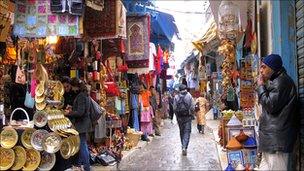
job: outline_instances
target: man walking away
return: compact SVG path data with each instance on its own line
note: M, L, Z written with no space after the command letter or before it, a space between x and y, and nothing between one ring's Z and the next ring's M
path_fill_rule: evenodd
M179 88L179 94L178 94L174 97L173 108L174 111L176 115L178 124L180 131L180 136L182 147L182 153L185 157L187 154L187 150L190 138L191 130L192 119L194 112L194 102L192 97L190 93L188 91L187 93L187 88L185 85L181 84Z
M260 76L257 83L259 85L257 90L259 101L262 107L262 113L259 119L259 134L260 142L259 149L262 153L262 159L259 170L288 170L288 160L290 153L292 153L297 134L297 117L299 116L296 110L297 98L295 85L293 81L286 73L286 71L282 65L282 60L280 56L272 53L263 59L260 68Z

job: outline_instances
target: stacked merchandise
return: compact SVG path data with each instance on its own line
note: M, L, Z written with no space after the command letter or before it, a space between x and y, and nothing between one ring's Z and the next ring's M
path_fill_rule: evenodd
M252 62L250 56L245 57L247 58L241 60L241 72L240 77L241 81L240 88L240 104L241 108L251 108L253 107L255 102L254 93L254 79L252 75Z
M39 80L39 83L35 89L35 105L37 110L34 115L33 120L31 122L25 109L19 108L15 109L11 114L9 126L4 127L1 133L1 149L0 155L1 159L0 166L0 170L17 170L21 169L26 170L34 170L38 169L43 170L49 170L53 168L56 162L56 157L55 153L59 152L65 160L72 156L74 156L79 151L80 141L78 133L74 128L70 120L64 116L60 108L62 105L63 85L57 81L46 81L45 76L43 80ZM25 121L14 121L13 118L16 111L21 110L26 116L27 120Z
M227 149L228 165L226 169L241 170L251 170L255 167L257 155L257 146L256 135L254 127L245 125L240 121L244 118L244 111L237 111L235 112L230 110L228 111L223 111L223 118L225 118L227 122L223 125L222 124L223 130L222 128L221 135L222 135L221 140L226 143L221 145Z
M232 86L231 77L232 79L234 75L235 57L236 53L235 49L235 45L230 41L225 39L221 41L221 44L218 49L220 55L224 56L224 60L222 66L222 74L223 80L222 85L224 90L226 90L230 87Z

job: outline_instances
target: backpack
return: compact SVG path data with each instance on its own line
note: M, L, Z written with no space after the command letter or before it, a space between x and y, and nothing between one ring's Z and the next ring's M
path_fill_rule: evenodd
M90 97L89 98L90 100L89 115L92 123L93 129L97 123L99 119L105 111L105 109L103 108L96 102Z
M177 116L190 116L189 106L188 105L185 101L185 96L183 97L179 96L179 99L176 104L176 108L175 112Z

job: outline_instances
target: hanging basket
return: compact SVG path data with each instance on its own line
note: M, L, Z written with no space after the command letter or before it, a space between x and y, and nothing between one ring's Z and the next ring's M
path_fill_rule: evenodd
M34 127L34 123L31 121L30 120L27 111L22 108L17 108L11 113L9 125L15 128L32 128ZM13 117L16 111L18 111L18 110L22 111L25 115L26 116L26 120L21 122L13 120Z

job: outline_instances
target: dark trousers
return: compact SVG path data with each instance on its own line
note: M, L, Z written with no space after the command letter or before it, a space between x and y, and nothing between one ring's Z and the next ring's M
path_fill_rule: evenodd
M197 127L198 131L204 133L204 125L197 124Z
M182 147L183 149L187 149L188 148L189 140L190 142L191 127L192 121L191 117L178 117L177 119L179 128L180 130L180 136Z
M79 151L77 164L79 165L83 165L84 166L84 170L86 171L90 171L90 156L88 148L87 141L86 133L81 133L79 134L80 140L80 147Z

